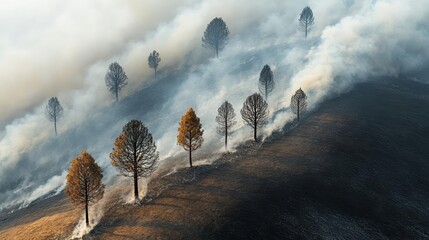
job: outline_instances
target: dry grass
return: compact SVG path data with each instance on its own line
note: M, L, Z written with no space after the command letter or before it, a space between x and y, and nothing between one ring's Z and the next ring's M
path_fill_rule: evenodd
M71 233L77 222L81 214L81 211L77 209L73 210L67 211L43 217L33 222L12 227L0 232L0 239L14 239L18 240L29 239L64 239L68 237Z

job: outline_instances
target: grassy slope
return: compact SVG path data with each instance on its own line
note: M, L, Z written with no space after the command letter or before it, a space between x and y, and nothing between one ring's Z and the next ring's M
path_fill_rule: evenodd
M88 238L99 239L331 239L427 239L429 232L429 183L427 177L429 173L429 87L421 84L397 81L393 83L363 83L346 95L326 102L313 114L302 121L299 126L288 133L264 144L257 153L235 154L225 157L226 163L209 167L198 167L191 170L186 170L152 182L148 200L141 206L108 204L104 217ZM40 212L42 208L31 209L19 220L8 219L13 225L24 224L16 227L0 225L0 240L18 232L24 236L38 237L52 228L57 232L42 236L49 237L69 233L78 220L73 221L72 216L61 222L55 216L73 210L63 202L62 210L45 208L43 224L31 217ZM154 191L168 185L172 185L160 194ZM69 226L59 230L59 226Z
M12 214L2 215L0 223L0 239L15 239L19 240L26 239L63 239L69 236L81 215L81 211L73 207L68 201L64 194L60 194L60 195L44 200L32 204L28 207L17 211Z

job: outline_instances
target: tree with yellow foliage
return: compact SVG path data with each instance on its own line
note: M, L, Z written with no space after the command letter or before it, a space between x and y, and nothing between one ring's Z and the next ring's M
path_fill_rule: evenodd
M182 118L179 124L177 140L178 144L182 146L184 150L189 152L189 159L190 167L192 167L192 152L199 148L202 144L204 140L202 136L204 131L201 124L199 119L191 107Z
M77 205L85 207L86 224L88 227L89 223L88 209L89 203L95 203L103 197L105 187L102 183L102 169L98 165L90 154L83 150L82 153L71 162L71 166L68 172L66 180L67 180L66 186L65 190L69 197L72 202Z
M148 177L155 169L159 155L156 150L156 146L151 135L148 130L140 120L132 120L123 127L123 131L116 140L114 144L114 147L110 155L112 165L117 168L122 175L126 177L132 177L134 180L134 189L135 201L137 202L139 198L138 185L138 177Z

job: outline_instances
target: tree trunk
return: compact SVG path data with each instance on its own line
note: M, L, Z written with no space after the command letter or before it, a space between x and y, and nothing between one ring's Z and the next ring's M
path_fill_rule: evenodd
M116 98L116 102L118 102L118 90L116 90L115 93Z
M265 96L267 102L268 100L268 84L266 81L265 86Z
M87 228L89 225L89 221L88 206L88 187L86 183L85 184L85 208L86 224Z
M216 56L218 59L218 45L216 45Z
M226 130L225 135L225 150L227 150L227 135L228 137L227 133L228 134Z
M56 135L57 137L57 121L55 117L54 122L55 137Z
M89 220L88 207L88 203L86 203L85 208L86 221L86 225L88 228L89 224Z
M254 141L257 142L257 128L255 125L254 130Z
M154 68L155 74L155 81L157 78L157 68L156 67Z
M299 123L300 111L300 103L298 100L297 109L297 120Z
M192 137L191 130L189 130L189 137L190 135L189 142L189 161L191 169L193 167L192 164Z
M192 168L193 167L192 164L192 150L190 146L189 151L189 159L190 167Z
M258 124L257 113L256 104L254 104L254 141L257 142L257 122Z
M308 23L306 21L305 28L305 38L307 38L307 34L308 30L307 31L308 27L308 25L307 27Z
M227 123L227 119L225 119L225 150L227 150L227 142L228 132Z
M137 203L139 199L138 184L138 177L136 172L134 172L134 192L135 202Z

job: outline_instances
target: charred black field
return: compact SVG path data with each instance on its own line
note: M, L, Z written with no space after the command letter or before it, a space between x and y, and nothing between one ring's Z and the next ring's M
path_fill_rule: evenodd
M141 206L125 205L112 200L107 206L103 217L98 225L84 238L89 239L429 239L429 108L429 86L408 80L389 79L358 84L349 92L326 101L314 111L308 114L294 127L275 135L260 145L245 144L236 153L228 154L214 164L185 169L165 177L155 179L150 183L147 196L143 200ZM0 238L5 239L14 231L35 235L60 223L57 217L50 221L48 216L72 210L70 204L62 203L40 213L41 207L30 207L24 210L29 215L37 216L46 220L41 228L31 230L27 225L36 219L23 217L19 212L6 218L16 226L0 224ZM58 235L42 235L46 238L57 238L72 230L77 220Z
M361 83L347 94L326 101L318 110L308 116L293 129L270 139L255 153L237 157L229 162L210 167L201 167L179 173L176 177L194 176L193 180L169 188L137 209L131 208L125 211L116 206L111 209L112 216L107 215L91 234L90 238L101 239L137 239L141 238L158 239L427 239L429 235L429 182L427 178L429 171L429 120L429 86L402 80L391 80L384 82ZM157 185L166 185L166 179L152 182L152 186L155 190Z
M243 201L229 212L223 225L213 232L214 239L429 239L429 182L427 177L429 173L429 107L429 87L420 84L400 81L361 84L345 96L332 99L324 104L319 111L302 122L298 127L279 139L264 145L264 149L257 154L257 158L262 159L269 156L271 161L280 162L288 170L280 172L274 170L272 178L261 179L251 199Z

